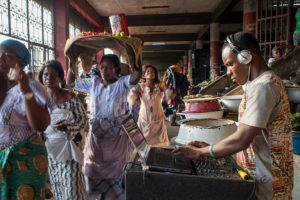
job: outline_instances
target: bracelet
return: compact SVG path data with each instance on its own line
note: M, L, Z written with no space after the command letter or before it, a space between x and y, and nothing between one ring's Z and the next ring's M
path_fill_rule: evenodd
M212 151L213 146L212 143L209 147L209 153L212 158L216 158L215 157Z

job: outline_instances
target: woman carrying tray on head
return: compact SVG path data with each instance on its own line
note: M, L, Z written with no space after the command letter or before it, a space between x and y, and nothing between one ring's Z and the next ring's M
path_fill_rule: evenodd
M141 73L140 71L141 67L135 67L134 72L130 75L124 76L119 78L118 75L120 71L120 63L118 57L112 54L108 54L103 56L100 62L101 67L100 71L102 79L97 77L90 79L76 79L74 89L80 91L88 93L90 96L91 117L90 122L90 132L87 138L84 153L84 166L83 171L86 177L87 189L90 196L97 196L101 194L103 199L125 199L124 191L121 186L121 179L124 165L128 162L129 156L127 135L124 132L120 124L126 113L127 99L128 90L138 83Z
M150 65L146 65L144 73L144 81L141 81L135 88L131 90L129 100L131 104L135 104L137 99L141 102L138 120L138 125L145 137L148 144L152 146L160 147L165 146L169 146L170 144L168 137L164 114L161 102L161 96L162 90L159 85L158 73L156 68Z

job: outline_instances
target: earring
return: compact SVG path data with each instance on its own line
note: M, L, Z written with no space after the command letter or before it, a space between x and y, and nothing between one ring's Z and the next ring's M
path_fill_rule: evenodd
M62 88L62 84L63 83L59 82L59 88Z

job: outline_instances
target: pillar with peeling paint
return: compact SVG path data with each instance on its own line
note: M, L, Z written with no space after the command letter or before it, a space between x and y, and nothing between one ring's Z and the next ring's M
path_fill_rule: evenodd
M192 50L190 50L192 49L188 50L188 79L191 84L192 82Z
M187 74L188 72L188 56L184 55L186 56L183 56L183 74Z
M220 24L218 23L211 23L210 26L210 65L211 71L210 69L211 79L213 79L219 75L219 67L220 69L219 60L219 54L220 28Z
M255 36L256 28L256 0L244 0L243 11L243 31L251 34L254 36Z
M203 41L201 40L196 40L196 49L202 49L203 47Z

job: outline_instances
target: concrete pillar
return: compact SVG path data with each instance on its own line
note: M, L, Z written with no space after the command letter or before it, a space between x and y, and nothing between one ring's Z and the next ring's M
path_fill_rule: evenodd
M196 49L202 49L203 47L203 41L201 40L196 40Z
M256 28L256 0L244 0L243 11L243 31L251 34L254 36L255 36Z
M217 76L219 75L219 54L220 28L220 24L218 23L211 23L210 26L210 61L211 75L211 79L213 79Z
M188 79L191 84L192 82L192 50L190 50L192 49L188 50Z
M184 56L183 57L183 74L187 74L188 72L188 56L186 55Z
M182 71L183 69L183 62L182 58L178 61L177 65Z
M67 68L67 60L65 54L64 56L64 51L66 40L67 37L68 39L68 24L69 24L67 16L69 15L68 10L69 12L69 1L67 0L55 0L55 16L54 14L55 20L55 33L54 31L56 43L56 60L60 62L66 74Z

